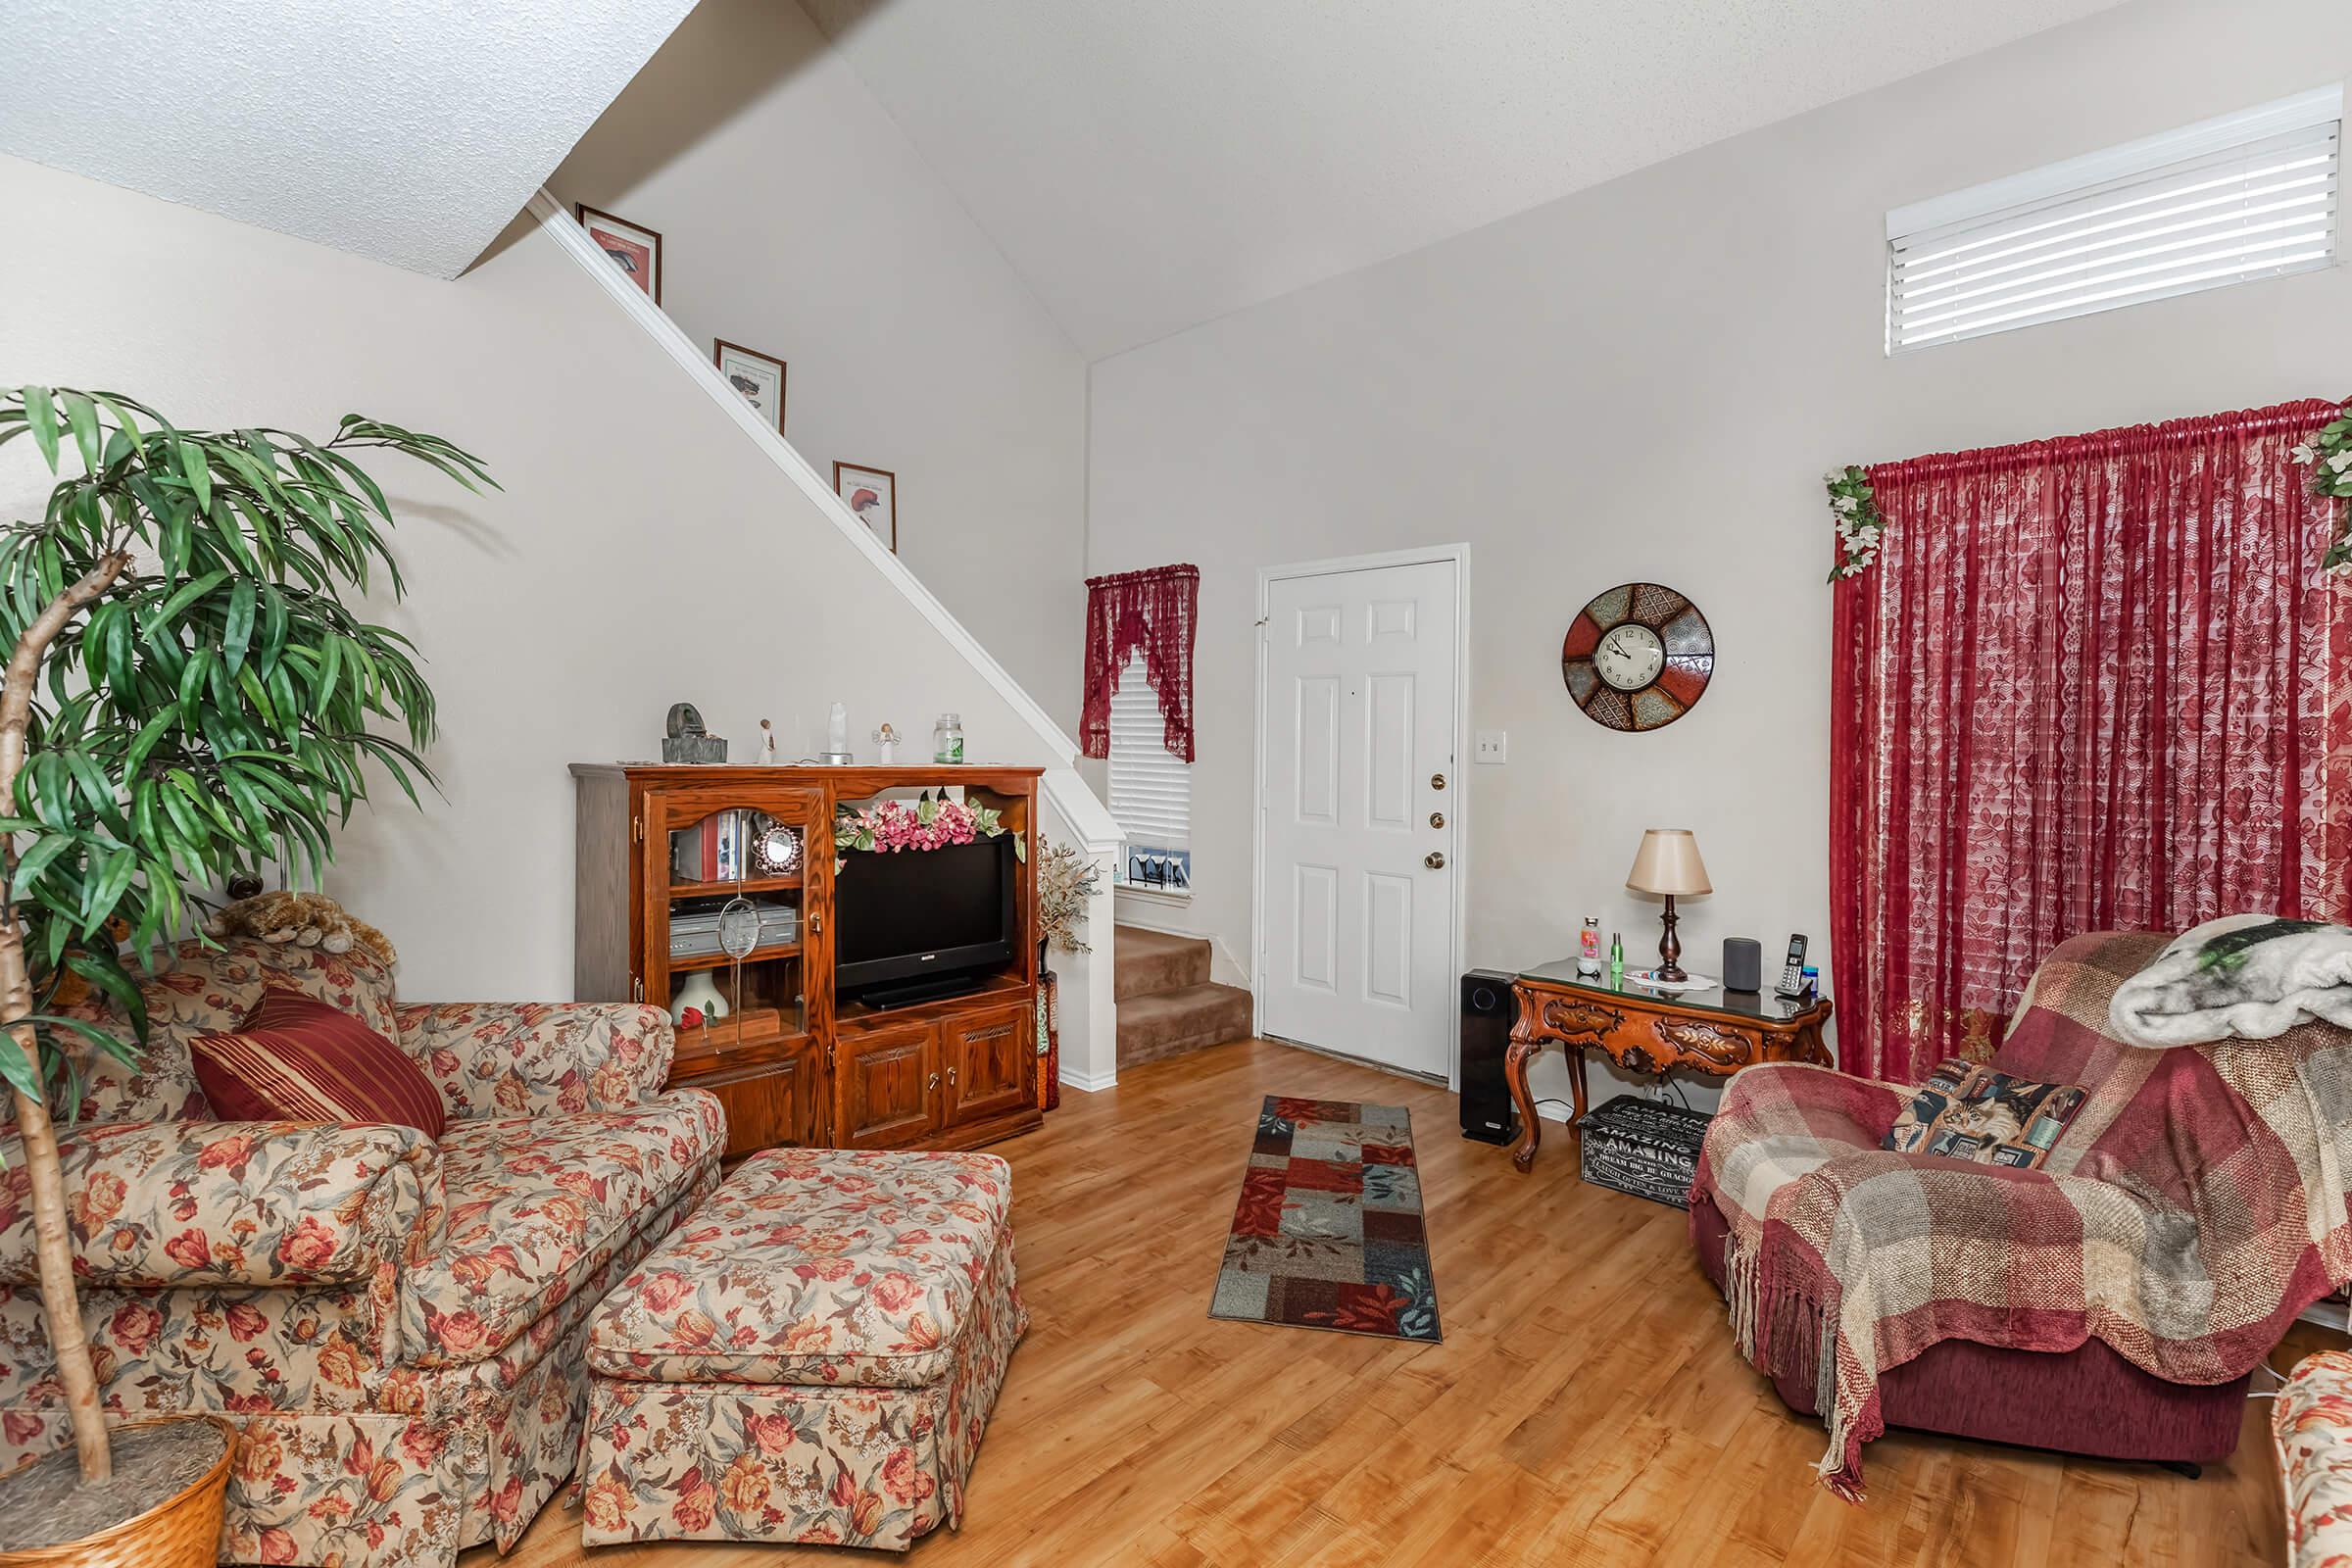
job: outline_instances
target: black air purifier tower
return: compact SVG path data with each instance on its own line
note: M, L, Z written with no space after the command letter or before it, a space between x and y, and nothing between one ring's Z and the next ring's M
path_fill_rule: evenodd
M1459 1072L1460 1076L1460 1113L1463 1137L1500 1145L1516 1140L1519 1131L1503 1072L1514 1006L1511 974L1482 969L1469 971L1461 977Z

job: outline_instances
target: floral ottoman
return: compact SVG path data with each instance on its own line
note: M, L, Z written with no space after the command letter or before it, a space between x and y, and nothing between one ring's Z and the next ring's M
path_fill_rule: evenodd
M581 1470L584 1545L662 1539L841 1544L902 1550L942 1522L959 1524L966 1481L1011 1350L1028 1324L1014 1277L1009 1168L999 1156L963 1152L774 1150L748 1160L600 1303L589 1332L590 1401Z

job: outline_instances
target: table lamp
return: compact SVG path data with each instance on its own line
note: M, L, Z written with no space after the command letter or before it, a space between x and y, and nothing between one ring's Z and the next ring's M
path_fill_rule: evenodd
M1671 983L1689 978L1678 962L1681 947L1677 933L1676 897L1710 893L1712 888L1691 832L1687 829L1645 829L1626 885L1632 891L1664 896L1663 933L1659 948L1662 962L1656 976Z

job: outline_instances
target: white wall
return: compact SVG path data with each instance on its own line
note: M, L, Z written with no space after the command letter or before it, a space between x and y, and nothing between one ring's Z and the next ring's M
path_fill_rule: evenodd
M556 195L626 217L663 233L663 307L708 353L714 337L746 345L789 363L785 435L829 479L837 459L898 473L900 556L1060 724L1074 731L1079 708L1084 566L1085 361L806 15L789 0L704 0L589 132L549 182ZM882 713L926 748L935 711Z
M832 524L548 235L522 220L464 278L439 281L15 160L0 157L0 380L121 389L192 428L263 423L323 433L357 411L450 438L484 458L505 490L474 498L426 468L387 462L375 466L402 522L394 543L413 596L385 617L417 641L441 705L443 739L429 754L447 796L418 812L391 789L345 833L328 890L386 930L402 950L401 990L412 999L563 999L571 989L573 793L566 762L656 757L666 706L691 699L747 760L761 715L790 736L820 731L831 700L846 700L857 722L960 709L974 760L1050 765L1059 760ZM36 515L48 477L25 442L0 450L0 517Z
M1106 572L1189 558L1202 566L1193 926L1250 955L1253 571L1260 565L1465 539L1473 542L1472 725L1510 732L1507 766L1460 768L1472 791L1469 963L1521 966L1571 953L1581 916L1596 912L1636 956L1655 950L1657 908L1622 889L1642 827L1695 828L1717 893L1683 904L1686 960L1713 972L1725 934L1760 937L1772 968L1790 929L1827 945L1828 514L1818 474L1827 467L2352 390L2352 268L2252 285L1889 359L1882 355L1883 218L1887 208L2309 88L2352 71L2341 0L2264 0L2219 12L2184 0L2139 2L1681 158L1483 229L1098 364L1092 372L1092 565ZM1580 606L1627 579L1657 579L1689 593L1712 622L1719 658L1711 688L1691 714L1661 732L1622 736L1583 717L1560 685L1558 643ZM1553 1057L1540 1092L1565 1092Z

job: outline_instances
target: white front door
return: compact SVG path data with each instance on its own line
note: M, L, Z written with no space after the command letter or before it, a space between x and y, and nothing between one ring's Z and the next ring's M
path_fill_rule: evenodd
M1260 1032L1415 1072L1446 1076L1454 1018L1454 881L1461 782L1456 775L1457 560L1268 576L1259 755L1261 830Z

